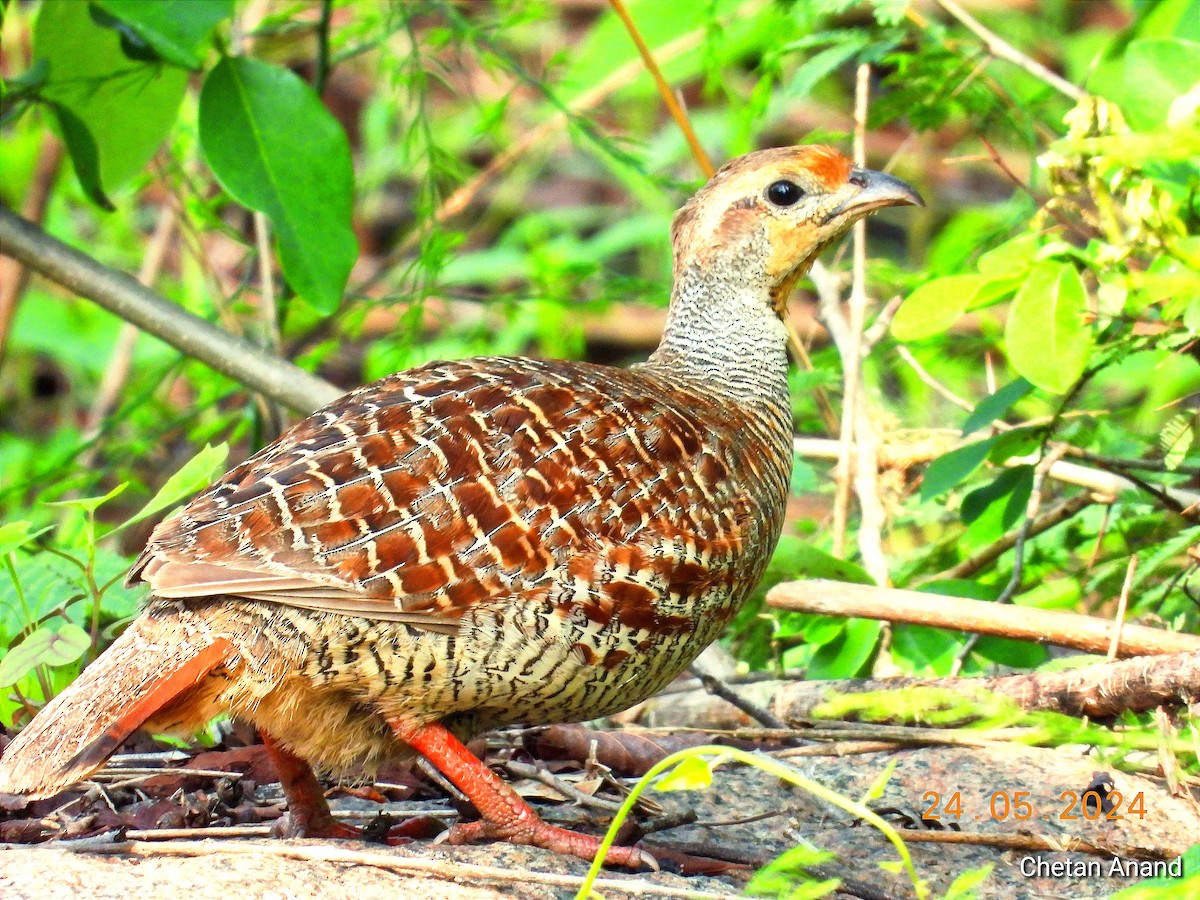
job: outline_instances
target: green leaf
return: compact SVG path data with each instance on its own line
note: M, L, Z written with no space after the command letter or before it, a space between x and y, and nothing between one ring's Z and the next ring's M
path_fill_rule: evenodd
M353 180L350 151L345 132L304 81L286 69L243 57L225 58L207 75L199 101L199 134L203 152L221 185L240 203L269 217L276 236L282 270L296 292L321 312L330 313L338 306L358 250L351 224Z
M0 556L3 556L20 548L35 538L49 530L50 526L30 532L31 522L22 520L0 525Z
M88 649L91 643L88 633L80 627L72 623L66 623L57 632L44 627L36 630L0 660L0 687L7 687L15 683L39 665L60 666L78 661Z
M876 776L863 795L859 798L858 802L864 805L868 805L882 797L888 783L892 777L898 764L898 760L892 758Z
M233 0L95 0L101 8L126 24L165 60L188 69L197 70L201 67L202 59L198 51L217 23L233 14Z
M1072 266L1054 262L1043 262L1033 268L1018 292L1006 324L1006 344L1010 362L1017 371L1035 385L1053 393L1066 393L1083 372L1092 353L1093 341L1092 329L1084 322L1086 311L1086 292L1079 274Z
M116 208L104 191L100 176L99 152L93 137L84 121L67 107L60 103L48 101L46 105L55 118L79 183L86 196L95 204L106 211L112 211Z
M1194 422L1189 414L1180 413L1167 422L1160 433L1159 443L1164 455L1164 463L1169 471L1175 470L1183 461L1191 447L1195 436Z
M980 518L993 507L997 508L998 526L1001 531L1008 529L1023 515L1032 490L1034 466L1020 465L1003 471L988 484L972 491L963 498L961 509L961 517L964 523L969 524Z
M1027 395L1034 386L1022 376L982 400L970 414L963 425L961 436L965 437L982 428L986 427L1006 414L1013 405Z
M874 584L874 581L863 568L851 562L837 558L806 543L797 542L795 548L781 563L787 564L790 580L803 579L827 579L862 584Z
M955 449L932 461L926 470L921 484L920 495L921 500L929 500L950 490L967 478L984 462L997 438L993 436Z
M1019 669L1031 669L1040 665L1047 659L1048 652L1045 646L1036 643L992 636L982 636L977 643L974 652L986 659L998 664Z
M924 626L908 625L898 623L893 626L890 650L894 657L904 661L912 672L920 675L927 670L936 675L947 675L962 642L951 633L942 629Z
M206 487L223 471L228 454L228 444L222 443L216 446L206 445L177 471L171 475L150 501L132 517L122 524L122 528L151 516L201 489Z
M1139 129L1147 129L1165 123L1171 104L1175 99L1195 86L1197 74L1200 70L1200 43L1176 38L1152 38L1132 41L1125 56L1124 102L1120 105L1131 125Z
M813 55L796 69L784 92L784 96L791 99L798 99L807 97L815 85L828 75L853 57L870 43L867 34L848 32L839 42Z
M655 786L658 791L685 791L706 789L712 785L712 768L708 760L699 756L693 756L682 759L674 769L664 774Z
M745 889L745 895L755 897L776 897L788 900L816 900L831 893L841 885L840 880L817 880L804 870L835 860L837 854L801 844L788 850L754 874Z
M69 508L77 508L89 513L93 512L98 508L123 492L128 486L128 482L123 482L105 494L93 497L47 502L49 506Z
M34 56L49 65L49 78L40 93L44 100L68 109L84 125L94 141L98 157L99 183L108 193L145 167L173 125L187 85L186 71L132 60L122 51L120 34L97 25L89 14L89 4L72 0L47 0L41 6L34 29ZM79 163L72 149L73 162Z
M820 647L813 655L807 667L806 677L815 680L854 677L860 674L870 661L878 644L882 623L874 620L850 619L845 625L839 638Z
M971 274L945 276L929 281L912 292L899 308L891 324L892 335L899 341L913 341L940 334L952 326L965 311L974 296L987 280L984 276Z
M991 278L1004 278L1016 276L1027 270L1034 264L1040 238L1035 234L1022 234L981 255L976 266L980 273Z
M990 876L994 868L994 863L988 863L977 868L968 870L957 876L944 895L941 900L974 900L978 895L976 889L982 885Z

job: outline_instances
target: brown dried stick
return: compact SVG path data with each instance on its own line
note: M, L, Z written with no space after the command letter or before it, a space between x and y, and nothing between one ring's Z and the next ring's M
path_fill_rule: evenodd
M779 584L767 594L767 604L778 609L847 617L860 617L909 623L1053 644L1099 654L1107 653L1115 625L1108 620L1053 610L1043 610L911 591L820 580ZM1121 633L1120 655L1126 657L1200 651L1200 636L1160 630L1143 626L1125 625Z

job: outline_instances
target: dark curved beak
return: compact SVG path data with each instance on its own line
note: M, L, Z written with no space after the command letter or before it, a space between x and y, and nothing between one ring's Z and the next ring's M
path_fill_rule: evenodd
M904 205L925 206L924 201L914 188L896 177L877 171L854 167L849 177L849 182L859 187L859 191L834 209L824 218L823 225L850 212L856 218L878 209L891 206Z

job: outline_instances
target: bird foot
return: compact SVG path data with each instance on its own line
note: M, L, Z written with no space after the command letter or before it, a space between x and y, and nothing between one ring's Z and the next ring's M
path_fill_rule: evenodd
M455 845L490 840L501 840L511 843L538 847L562 854L572 855L590 862L597 856L601 842L600 838L575 832L534 819L510 823L481 820L454 826L440 839ZM650 854L635 847L613 845L605 855L605 864L623 866L634 869L648 868L658 872L660 866Z

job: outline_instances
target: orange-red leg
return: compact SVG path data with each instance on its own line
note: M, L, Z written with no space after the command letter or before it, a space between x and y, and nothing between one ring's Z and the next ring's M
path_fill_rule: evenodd
M284 792L289 814L277 826L280 837L330 838L379 841L394 845L405 843L415 838L430 836L430 822L424 817L410 819L393 826L378 836L368 834L366 830L340 822L333 817L321 786L309 765L265 732L259 733L278 776Z
M280 829L284 837L322 837L356 839L362 837L359 829L341 823L333 818L323 791L310 766L267 734L260 733L282 787L289 812Z
M393 720L390 724L397 736L421 753L467 796L482 817L480 821L461 824L451 829L447 839L452 844L465 844L476 840L493 839L534 846L591 860L597 855L600 838L545 824L515 790L487 767L444 727L438 724L415 727ZM652 857L634 847L612 846L606 855L606 863L636 868L647 866L657 868Z

